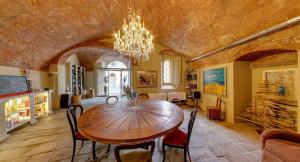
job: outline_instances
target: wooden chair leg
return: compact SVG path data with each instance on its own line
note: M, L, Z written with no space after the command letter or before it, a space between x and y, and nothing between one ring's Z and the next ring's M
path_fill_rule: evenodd
M111 144L108 144L108 147L107 152L111 151L110 150Z
M73 149L71 162L73 162L76 148L76 140L73 140Z
M92 144L93 145L92 148L93 146L92 150L93 158L95 161L97 157L96 156L96 142L93 141Z
M166 157L165 153L166 155L165 150L165 146L163 142L162 146L163 154L163 162L165 161L165 155Z
M116 146L114 150L115 157L117 162L121 162L122 161L119 153L120 149L121 149L120 146Z
M187 160L186 154L187 156L187 149L185 147L184 152L184 162L187 162L186 158Z
M188 147L187 149L189 160L191 162L192 161L190 155L190 151Z

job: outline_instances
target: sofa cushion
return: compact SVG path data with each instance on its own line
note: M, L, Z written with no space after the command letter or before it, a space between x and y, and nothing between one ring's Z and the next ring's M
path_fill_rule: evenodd
M266 141L264 153L268 153L272 154L278 158L284 161L294 162L299 161L300 157L300 144L283 140L275 139L270 139Z

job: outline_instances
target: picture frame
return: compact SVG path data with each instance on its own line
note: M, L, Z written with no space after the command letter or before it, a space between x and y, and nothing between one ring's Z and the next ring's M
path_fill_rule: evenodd
M226 97L227 95L227 72L225 67L220 67L222 68L208 69L203 71L203 93L211 95L214 95L222 97Z
M157 72L155 71L137 71L137 87L140 88L146 88L157 87Z
M26 92L30 91L29 90L29 86L31 86L29 82L29 80L27 80L26 76L14 76L0 75L0 96L7 95L16 94Z
M284 91L284 95L282 96L288 99L295 100L297 99L296 90L296 68L287 68L285 69L279 69L267 70L263 70L261 74L262 74L262 78L261 82L268 81L275 86L277 91L279 90L279 87L283 86L285 90ZM278 94L279 96L279 91Z

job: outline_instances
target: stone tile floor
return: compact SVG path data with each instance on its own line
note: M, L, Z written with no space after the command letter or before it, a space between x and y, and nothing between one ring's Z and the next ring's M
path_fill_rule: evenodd
M260 136L256 133L255 128L244 124L232 124L225 122L221 122L209 121L203 114L199 113L197 116L192 134L190 145L190 150L192 161L201 162L254 162L261 161L260 142ZM0 143L0 161L13 161L20 162L27 161L31 162L62 161L70 161L72 153L72 139L70 130L66 116L65 109L62 109L49 116L38 119L40 120L35 124L30 126L26 126L10 133L11 137ZM90 142L86 142L82 148L80 141L77 147L75 161L93 161L91 151L92 146ZM108 162L115 161L113 150L113 145L110 152L108 154L106 151L107 146L99 143L97 145L97 155L98 159L95 161ZM181 162L183 158L183 150L172 149L167 151L166 162ZM157 140L155 152L153 158L153 162L158 162L162 161L161 140ZM96 98L82 101L85 109L95 104L104 103L104 98ZM185 118L181 128L185 130L189 119L189 112L192 110L188 108L184 108Z

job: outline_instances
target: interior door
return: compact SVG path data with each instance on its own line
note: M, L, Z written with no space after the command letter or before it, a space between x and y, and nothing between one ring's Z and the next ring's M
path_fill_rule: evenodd
M122 89L121 88L121 70L109 70L108 73L108 79L109 77L108 86L109 84L108 89L108 91L110 96L114 95L116 96L120 96L121 94Z
M109 80L108 75L109 73L107 69L98 69L97 72L97 79L96 83L97 81L96 88L96 95L99 96L108 96L108 85L109 87L108 80Z

